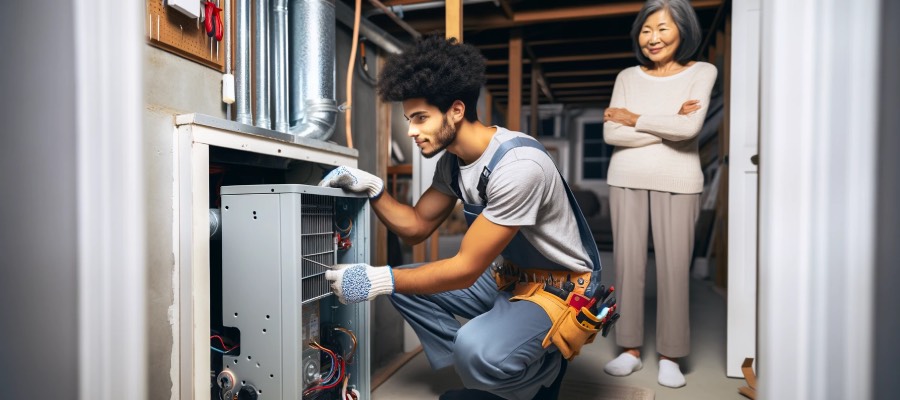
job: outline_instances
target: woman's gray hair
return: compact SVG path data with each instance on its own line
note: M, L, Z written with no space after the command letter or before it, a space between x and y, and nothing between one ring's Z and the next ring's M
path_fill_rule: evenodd
M675 55L675 61L683 65L690 61L697 51L701 43L701 32L696 14L688 0L647 0L638 14L632 27L631 36L636 57L641 65L651 66L653 62L642 53L638 38L646 19L652 14L660 10L668 10L669 14L674 21L679 31L680 43Z

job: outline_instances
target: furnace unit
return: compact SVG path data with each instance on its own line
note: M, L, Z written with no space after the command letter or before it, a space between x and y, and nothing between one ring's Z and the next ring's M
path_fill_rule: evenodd
M354 390L359 392L359 400L368 400L370 396L369 345L369 303L342 305L333 294L323 272L335 264L370 263L369 208L367 198L338 189L294 184L273 185L227 186L221 189L222 241L222 324L226 341L221 341L222 369L213 372L216 376L214 391L224 398L243 393L242 399L254 392L259 399L343 399L342 390L347 380L347 398L352 398Z

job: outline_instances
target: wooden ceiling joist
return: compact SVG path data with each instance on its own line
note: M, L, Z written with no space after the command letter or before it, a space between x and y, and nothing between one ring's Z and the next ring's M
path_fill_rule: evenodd
M582 96L580 97L569 97L565 98L565 102L572 102L591 101L604 102L610 100L610 96Z
M545 72L544 75L549 78L554 77L562 77L585 76L612 75L617 74L622 70L620 69L595 69L593 70L567 71L551 72Z
M560 71L552 72L543 71L543 76L546 78L569 77L588 76L616 75L623 69L595 69L593 70ZM491 73L486 75L487 80L497 79L505 81L507 78L507 73ZM530 78L530 73L524 73L523 78Z
M383 2L387 6L400 6L418 4L430 2L433 0L387 0Z
M584 61L590 61L616 59L622 59L634 57L634 52L617 52L615 53L600 53L577 55L560 56L540 57L536 60L543 64L550 63ZM508 64L508 60L499 59L501 60L488 60L486 63L487 66L500 66ZM522 63L530 64L530 59L525 59Z
M601 4L583 6L542 9L514 12L512 20L504 15L483 16L468 18L465 22L465 29L484 30L515 27L539 23L560 22L597 18L612 17L637 14L642 6L641 2ZM443 29L443 21L437 20L427 20L414 25L419 32L426 32ZM696 10L720 6L724 0L695 0L690 3Z
M583 89L579 90L559 90L554 92L559 96L587 95L609 95L611 91L604 89Z
M629 35L619 35L615 36L605 36L583 37L564 38L558 39L534 40L528 40L526 43L531 46L539 46L558 45L582 43L588 43L612 41L630 40ZM507 48L508 44L506 43L493 43L491 44L480 44L475 46L481 50L494 50Z
M615 84L613 81L603 81L599 82L575 82L557 83L551 84L551 87L556 89L563 88L573 88L596 87L611 87Z
M578 89L589 90L595 93L603 93L608 94L612 91L613 83L606 84L602 82L589 82L587 83L563 83L552 85L554 95L562 90L569 89L574 90ZM508 93L508 86L500 84L494 84L490 85L486 85L485 88L495 95L504 96ZM524 93L528 92L523 88Z

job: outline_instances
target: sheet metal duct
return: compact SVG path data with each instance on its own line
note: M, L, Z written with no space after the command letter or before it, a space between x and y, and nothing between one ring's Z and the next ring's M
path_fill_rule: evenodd
M287 133L289 128L288 117L287 52L287 21L288 17L287 0L272 0L272 8L270 37L272 64L272 93L274 105L274 130Z
M291 0L290 5L289 31L290 111L290 133L300 137L324 140L330 138L334 131L338 112L335 100L335 4L333 0Z
M250 126L252 122L250 103L250 36L246 33L250 32L250 0L236 0L236 28L235 61L235 71L236 121Z
M254 73L256 94L255 98L256 102L255 112L256 120L255 125L262 128L271 129L269 97L268 60L269 53L268 32L268 22L269 0L257 0L255 10L256 23L254 27L255 48Z

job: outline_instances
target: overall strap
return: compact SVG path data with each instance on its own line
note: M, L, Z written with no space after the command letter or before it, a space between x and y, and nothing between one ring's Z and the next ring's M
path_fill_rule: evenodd
M579 232L583 247L588 254L593 266L594 278L586 291L586 295L591 296L599 284L600 280L599 272L602 268L600 262L599 251L588 224L570 188L560 173L560 177L562 181L579 228ZM488 202L485 193L488 180L493 170L506 153L510 150L517 147L531 147L540 150L549 156L546 150L541 143L534 139L522 137L516 137L502 143L497 150L488 164L484 169L479 179L479 183L477 187L479 194L483 201Z
M486 192L487 183L492 172L508 151L517 147L533 147L540 150L546 154L546 150L537 140L521 137L515 137L501 143L489 162L484 168L481 174L477 188L479 196L485 204L487 203Z

